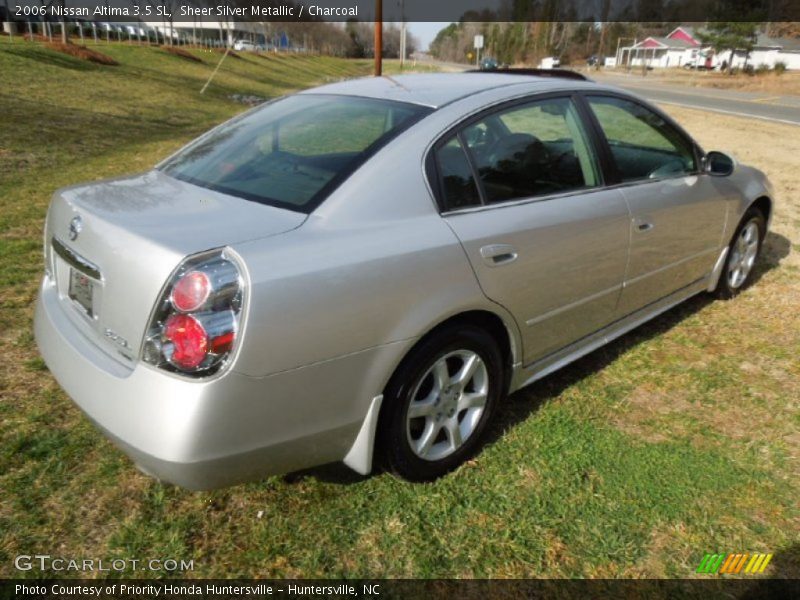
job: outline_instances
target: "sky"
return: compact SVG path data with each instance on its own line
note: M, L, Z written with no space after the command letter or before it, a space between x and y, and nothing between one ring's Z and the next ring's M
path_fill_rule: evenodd
M445 22L408 22L408 29L420 42L420 49L426 51L430 43L435 37L438 32L449 24Z

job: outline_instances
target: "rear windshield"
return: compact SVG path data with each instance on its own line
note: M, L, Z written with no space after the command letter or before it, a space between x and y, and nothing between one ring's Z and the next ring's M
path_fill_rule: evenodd
M318 95L296 95L270 103L255 111L221 126L163 163L159 168L168 175L204 187L246 199L306 213L311 212L331 191L383 145L431 110L417 105L359 97Z

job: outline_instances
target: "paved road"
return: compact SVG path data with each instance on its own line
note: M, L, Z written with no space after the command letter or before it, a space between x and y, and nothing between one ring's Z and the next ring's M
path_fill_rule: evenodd
M666 84L659 81L654 77L644 77L634 74L605 73L592 71L588 76L600 83L606 83L627 89L654 102L684 106L704 110L796 125L800 125L800 96L745 92L707 88L699 88ZM439 66L444 71L462 71L472 67L461 64L438 61L425 57L421 62Z
M593 73L589 76L599 82L612 84L629 90L652 101L690 107L705 110L791 124L800 125L800 97L795 96L761 93L741 92L708 88L697 88L665 84L657 81L636 75L597 75Z

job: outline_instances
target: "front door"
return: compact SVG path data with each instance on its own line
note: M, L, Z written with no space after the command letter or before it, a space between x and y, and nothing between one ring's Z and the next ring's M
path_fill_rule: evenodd
M621 184L620 189L628 202L632 217L630 227L631 244L630 257L618 313L621 317L660 299L707 276L713 267L722 247L727 202L713 178L699 172L694 144L677 128L653 111L635 101L615 96L588 95L587 100L605 136Z

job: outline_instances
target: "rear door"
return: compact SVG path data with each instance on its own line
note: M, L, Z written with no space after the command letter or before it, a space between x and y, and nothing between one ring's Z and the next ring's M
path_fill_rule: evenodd
M660 299L708 275L718 256L724 230L727 201L713 179L699 172L699 158L694 143L677 127L649 108L631 99L599 94L585 96L607 142L615 176L632 212L630 258L618 312L621 317Z
M621 191L603 189L597 155L583 123L581 110L570 95L542 97L506 105L475 117L441 141L435 148L432 160L445 218L462 243L486 295L508 309L517 319L523 338L525 363L531 363L605 326L612 320L622 285L628 249L630 215Z

